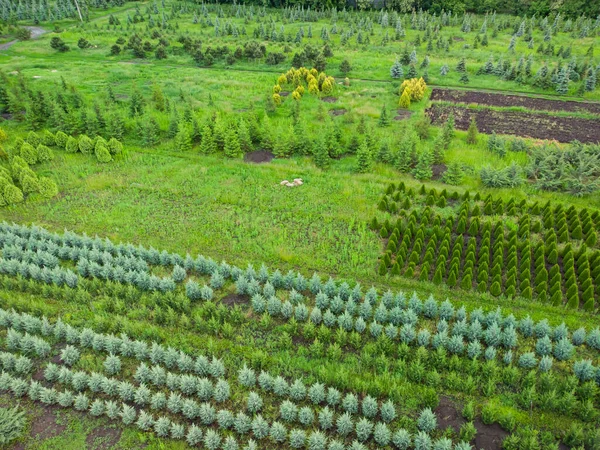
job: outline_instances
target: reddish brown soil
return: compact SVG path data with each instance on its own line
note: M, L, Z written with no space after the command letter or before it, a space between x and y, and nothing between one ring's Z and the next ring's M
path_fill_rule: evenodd
M437 180L441 179L443 175L446 171L447 170L447 166L446 165L442 163L443 164L434 164L432 167L432 174L433 172L432 178L433 180Z
M86 436L86 448L92 450L106 450L114 447L119 441L121 437L122 430L119 428L98 427Z
M339 116L343 115L347 113L347 110L342 108L343 109L334 109L329 111L329 114L333 116Z
M246 295L230 294L220 300L222 303L228 306L232 306L236 305L245 304L249 303L249 297Z
M58 424L56 422L56 417L55 410L48 407L43 407L41 415L33 419L31 425L31 436L40 440L44 440L62 434L66 428L66 425Z
M444 101L456 103L476 104L499 107L523 107L531 110L544 111L586 112L594 114L600 114L600 103L557 100L531 97L520 95L508 95L495 93L476 91L434 88L430 98L433 101Z
M32 379L36 381L44 381L44 370L45 369L41 368L35 372L32 376Z
M488 134L495 132L499 134L513 135L538 139L556 140L563 143L577 140L583 143L600 143L600 119L587 119L571 117L555 117L544 114L512 111L474 110L459 106L451 106L434 104L426 111L433 123L439 124L445 122L450 112L454 113L456 128L467 131L472 117L475 118L479 131Z
M327 97L323 97L321 100L328 103L333 103L337 102L338 99L336 97L326 96Z
M477 430L477 434L474 441L475 448L489 450L502 450L502 441L509 435L499 424L495 423L488 425L484 424L479 418L475 420L474 424Z
M274 157L273 153L263 150L251 152L244 154L244 161L248 162L257 163L261 163L270 162Z
M438 419L438 425L441 430L444 430L449 427L452 427L457 434L461 426L466 422L449 398L441 395L439 406L435 409L435 413Z
M411 117L412 113L411 111L399 109L398 111L397 109L397 115L393 119L397 121L407 119Z

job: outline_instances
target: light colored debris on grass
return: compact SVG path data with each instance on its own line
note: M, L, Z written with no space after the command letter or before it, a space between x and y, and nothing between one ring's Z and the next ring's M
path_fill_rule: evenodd
M294 187L303 185L303 180L300 178L296 178L291 182L288 180L284 180L280 182L280 185L283 186L290 187Z

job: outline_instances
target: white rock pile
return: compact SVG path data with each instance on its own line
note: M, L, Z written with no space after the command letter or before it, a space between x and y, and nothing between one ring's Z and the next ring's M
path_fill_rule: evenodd
M288 187L293 187L300 186L303 184L303 180L300 178L296 178L292 181L284 180L280 182L280 185Z

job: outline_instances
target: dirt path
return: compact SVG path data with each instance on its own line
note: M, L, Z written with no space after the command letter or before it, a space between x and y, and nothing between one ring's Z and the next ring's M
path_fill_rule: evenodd
M35 39L44 34L48 31L40 27L32 26L26 26L23 28L29 29L31 32L31 39ZM14 40L4 44L0 44L0 51L6 50L8 49L18 42L20 41L18 40Z

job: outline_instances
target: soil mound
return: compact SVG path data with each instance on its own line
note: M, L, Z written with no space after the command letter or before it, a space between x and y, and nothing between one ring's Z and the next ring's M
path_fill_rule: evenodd
M248 162L257 163L264 163L269 162L274 158L274 154L268 151L262 150L246 153L244 156L244 161Z

